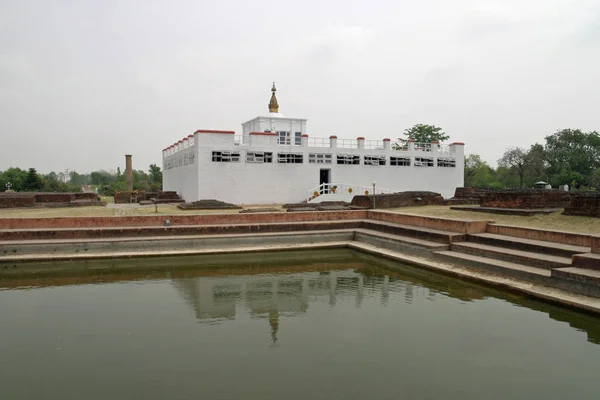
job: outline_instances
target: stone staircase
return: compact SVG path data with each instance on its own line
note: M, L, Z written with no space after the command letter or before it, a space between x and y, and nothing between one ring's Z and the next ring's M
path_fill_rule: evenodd
M449 250L434 251L435 257L440 260L514 278L569 290L588 295L600 297L600 263L589 263L599 269L573 267L577 259L600 261L598 255L591 253L590 247L572 245L489 233L467 234L466 241L462 242L451 243Z
M93 257L102 258L116 257L112 252L125 257L129 251L139 257L184 254L201 254L212 251L248 251L283 250L298 246L353 247L352 243L415 256L525 281L532 282L600 298L600 254L591 252L600 246L593 241L591 247L525 238L514 235L488 232L499 227L474 226L467 220L449 220L388 213L366 212L348 212L347 219L340 219L340 214L314 213L331 219L315 220L307 217L274 214L266 216L250 215L242 219L238 216L205 216L206 221L193 223L191 219L185 224L171 225L79 227L59 228L44 227L24 229L0 229L0 265L41 261L45 259L61 259ZM549 234L553 232L530 231L519 236ZM570 237L564 240L574 243L577 238ZM487 231L483 233L463 233Z

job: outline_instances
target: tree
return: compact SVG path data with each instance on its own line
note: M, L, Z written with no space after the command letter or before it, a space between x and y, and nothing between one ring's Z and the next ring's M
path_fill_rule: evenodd
M546 137L546 143L544 147L545 160L548 165L547 171L549 175L553 177L552 183L557 184L572 183L562 181L566 179L574 173L579 174L574 176L582 176L578 183L581 184L589 177L596 168L600 167L600 134L595 131L586 133L578 129L563 129L558 131L554 134Z
M34 192L39 191L43 188L43 183L35 168L29 168L25 180L23 190L30 191Z
M442 130L442 128L431 125L421 124L417 124L412 127L405 130L403 134L407 137L405 138L399 138L395 145L400 146L407 142L409 140L413 140L420 143L430 143L434 141L442 142L449 139L449 135L445 134Z
M499 166L508 168L510 172L513 172L517 174L519 178L519 187L523 188L524 175L529 162L528 156L528 152L524 149L520 147L512 147L505 151L504 155L498 161Z

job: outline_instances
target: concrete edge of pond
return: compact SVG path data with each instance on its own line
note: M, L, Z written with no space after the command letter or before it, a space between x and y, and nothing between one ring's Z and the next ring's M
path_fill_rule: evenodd
M480 283L506 291L513 292L540 299L552 303L593 314L600 315L600 299L569 292L563 290L529 282L517 280L476 270L445 263L423 257L404 254L365 243L351 242L347 247L363 252L414 265L421 268L428 269L446 275L469 281Z

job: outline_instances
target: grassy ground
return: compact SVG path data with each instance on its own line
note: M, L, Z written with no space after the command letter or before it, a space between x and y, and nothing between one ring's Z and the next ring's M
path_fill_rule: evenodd
M182 210L171 204L164 204L158 205L156 209L154 205L143 206L126 204L122 205L109 204L107 207L82 207L25 209L27 208L13 209L4 209L0 210L0 218L20 218L61 217L109 216L125 216L148 215L177 215L186 214L190 215L201 214L210 214L237 213L241 210L236 209L230 210ZM281 205L254 206L250 205L243 208L276 208L281 209Z
M566 231L571 232L593 234L600 234L600 219L589 217L570 216L562 215L560 211L551 214L528 216L517 216L455 210L451 210L448 206L425 206L421 207L408 207L389 209L388 211L439 217L479 220L490 220L500 224L515 226L519 226L550 230Z
M527 217L452 210L447 206L425 206L423 207L409 207L390 209L384 211L450 218L481 220L490 220L502 224L552 230L566 231L579 233L600 234L600 219L588 217L566 216L558 212L545 215L539 215ZM158 214L154 206L122 205L110 204L106 207L82 207L47 209L22 209L0 210L0 218L7 218L66 217L89 216L124 216L147 215L166 215L232 213L238 213L240 210L182 210L171 204L158 205ZM281 208L281 205L249 205L244 208Z

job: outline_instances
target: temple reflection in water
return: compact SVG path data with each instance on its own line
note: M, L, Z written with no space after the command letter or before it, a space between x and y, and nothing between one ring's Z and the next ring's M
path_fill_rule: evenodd
M360 308L366 296L371 298L378 297L381 306L387 306L391 292L402 294L405 302L411 304L415 295L431 298L443 291L449 295L444 289L429 288L387 275L375 274L373 269L363 270L340 270L309 272L296 274L242 275L217 277L213 276L192 279L186 278L176 278L171 281L194 312L199 322L214 323L219 321L235 319L239 306L244 307L252 318L267 318L271 327L272 339L276 343L281 316L291 316L307 312L310 303L325 302L334 307L339 300L353 300L355 307ZM466 290L470 293L451 293L450 297L459 297L467 301L484 296L479 292L462 287L462 291Z

